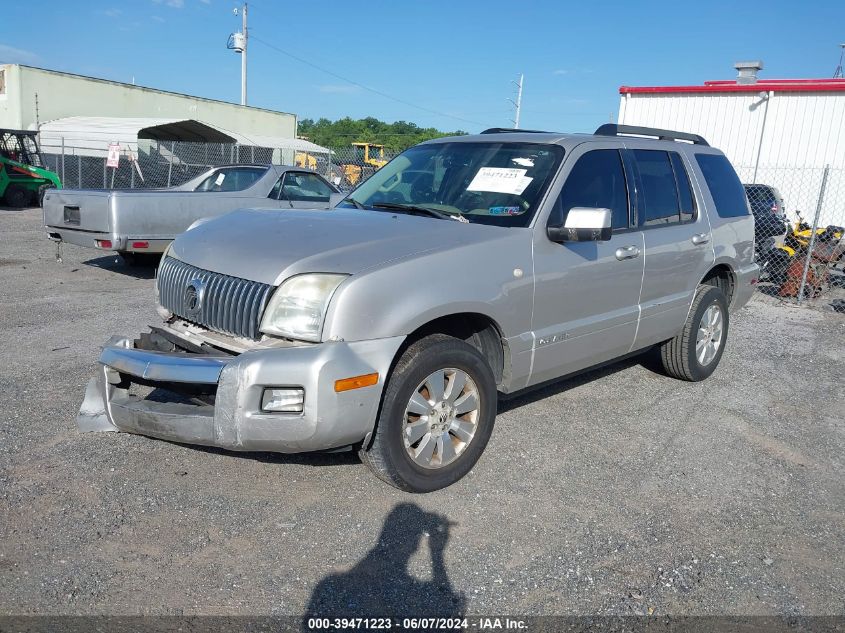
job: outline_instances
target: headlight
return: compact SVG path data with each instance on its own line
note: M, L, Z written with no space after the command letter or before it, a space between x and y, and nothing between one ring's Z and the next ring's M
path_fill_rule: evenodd
M316 342L319 341L326 311L334 292L347 275L314 273L298 275L285 280L274 293L264 312L260 329L263 333Z

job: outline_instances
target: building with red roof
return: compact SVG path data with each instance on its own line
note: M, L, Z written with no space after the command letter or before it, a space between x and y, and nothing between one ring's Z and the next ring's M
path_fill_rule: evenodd
M618 89L621 96L618 123L663 128L700 134L712 145L724 151L736 168L744 182L755 182L777 186L786 200L788 210L799 210L811 220L816 208L820 206L822 221L845 221L845 79L762 79L757 76L763 66L761 62L741 62L735 65L739 75L733 80L706 81L701 85L667 86L623 86Z

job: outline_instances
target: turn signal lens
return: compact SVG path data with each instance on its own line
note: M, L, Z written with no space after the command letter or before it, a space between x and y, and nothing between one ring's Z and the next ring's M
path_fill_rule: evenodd
M335 391L339 393L340 392L361 388L374 385L378 383L379 375L378 373L373 373L364 375L337 380L335 383Z

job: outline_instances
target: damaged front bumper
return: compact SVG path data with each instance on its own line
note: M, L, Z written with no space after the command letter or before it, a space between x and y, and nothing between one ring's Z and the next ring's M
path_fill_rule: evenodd
M374 425L385 378L404 337L354 342L332 342L310 345L256 349L237 354L160 351L139 348L143 341L113 336L103 348L97 375L89 382L77 422L81 431L123 431L184 443L213 446L242 451L269 451L287 453L331 449L366 440ZM265 388L303 388L305 396L302 413L263 412L262 399ZM337 393L334 383L341 379L378 372L378 384Z

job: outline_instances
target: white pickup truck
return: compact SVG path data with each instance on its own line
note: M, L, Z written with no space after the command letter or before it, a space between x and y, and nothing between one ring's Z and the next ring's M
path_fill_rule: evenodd
M49 190L44 198L43 221L49 240L120 253L128 263L141 262L146 256L157 259L175 237L185 231L198 219L218 216L239 208L328 208L343 197L336 188L316 173L294 167L267 165L228 165L214 168L179 186L159 189L101 190Z

